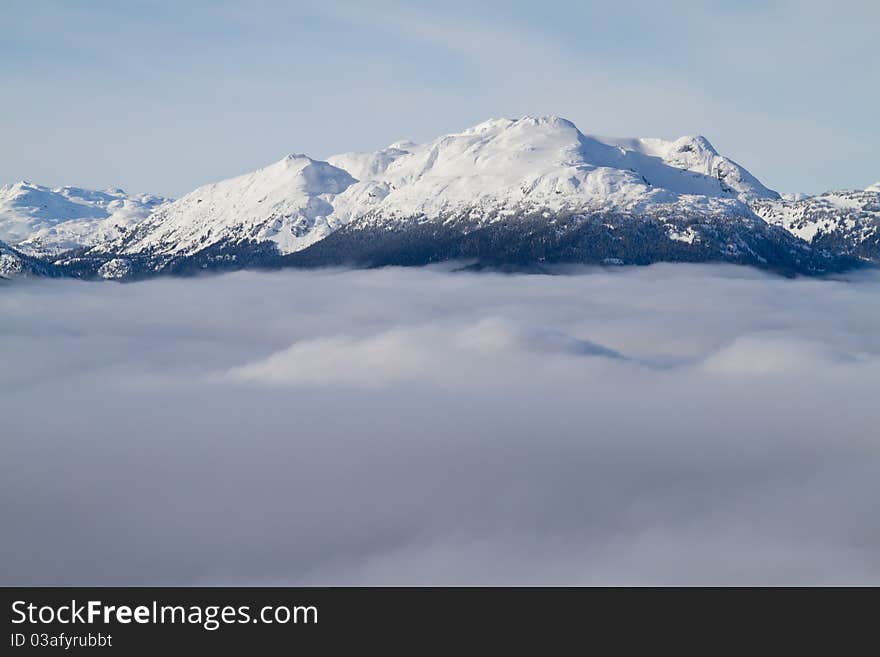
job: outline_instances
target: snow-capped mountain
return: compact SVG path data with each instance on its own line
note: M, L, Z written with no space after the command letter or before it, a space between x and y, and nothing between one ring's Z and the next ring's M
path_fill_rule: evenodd
M282 253L299 250L320 239L337 227L332 201L357 181L350 174L325 162L317 161L300 154L292 154L273 164L248 174L198 188L185 196L158 209L146 220L127 233L101 243L93 252L113 252L123 255L149 254L175 257L192 255L218 242L273 242Z
M837 253L844 253L874 262L880 262L880 182L863 190L850 190L830 192L797 200L759 201L752 204L755 212L770 224L778 225L815 247Z
M18 250L34 255L45 256L52 255L77 247L96 244L113 238L129 227L143 220L167 199L146 194L129 195L120 189L97 191L74 187L50 188L24 181L0 187L0 239L16 246Z
M51 226L52 235L70 236L78 221L89 221L88 233L64 242L77 247L60 254L59 238L47 249L44 227L14 244L33 253L59 253L54 262L70 275L124 279L156 274L247 267L418 264L458 258L493 267L528 267L557 262L637 264L659 261L724 261L756 265L790 273L821 273L851 266L859 254L851 249L814 248L793 222L776 216L812 199L783 199L700 136L675 139L613 138L585 135L571 122L554 116L490 120L458 133L445 135L423 145L402 141L372 153L345 153L320 161L297 153L256 171L201 187L172 203L148 196L140 206L121 200L132 220L118 223L107 199L96 204L109 214L99 219L72 216ZM86 191L45 190L80 206Z
M740 166L721 155L703 137L687 137L671 142L654 139L603 140L581 134L571 122L554 117L518 119L491 120L458 134L447 135L422 146L402 141L374 153L347 153L320 162L303 155L291 155L258 171L203 187L158 210L134 230L101 244L98 249L122 254L176 257L194 254L221 243L273 242L281 255L302 250L356 218L370 214L388 219L417 216L433 219L457 211L475 217L522 210L613 210L637 212L672 203L693 211L719 214L748 212L743 203L760 198L779 198Z
M284 257L307 250L345 226L345 234L381 231L367 240L373 242L385 231L427 224L442 227L443 232L463 236L526 218L517 225L534 233L536 223L547 227L564 218L569 228L587 217L605 217L602 223L654 219L659 220L661 239L675 243L672 250L701 251L720 245L727 257L746 257L753 248L740 235L728 241L716 228L701 230L690 225L699 219L746 222L752 232L755 218L747 204L756 200L780 198L741 166L718 153L704 137L685 137L672 141L657 139L615 139L584 135L572 122L556 117L527 117L518 120L495 119L422 145L401 141L373 153L344 153L319 162L304 155L292 155L255 172L199 188L179 200L162 206L137 226L76 255L70 266L87 268L86 260L116 258L115 272L134 270L169 271L255 264L294 264L302 259ZM331 259L360 262L354 242ZM631 260L609 247L604 259ZM587 250L579 259L590 262L598 257ZM472 257L467 249L455 257ZM444 257L438 253L427 256L428 260ZM429 243L417 248L430 251ZM765 256L754 255L759 264Z

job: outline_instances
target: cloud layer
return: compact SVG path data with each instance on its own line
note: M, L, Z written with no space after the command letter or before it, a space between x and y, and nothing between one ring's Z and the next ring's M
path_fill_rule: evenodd
M608 584L880 583L880 526L876 525L880 360L880 277L871 274L844 281L782 280L742 268L665 265L608 271L582 270L560 276L477 275L425 270L253 273L122 285L33 280L0 287L0 527L0 582L7 584Z

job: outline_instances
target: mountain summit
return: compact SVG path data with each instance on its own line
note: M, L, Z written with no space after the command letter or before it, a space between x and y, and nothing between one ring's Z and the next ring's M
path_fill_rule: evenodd
M360 181L370 181L387 189L382 204L390 212L433 216L457 207L487 204L496 207L550 206L609 207L632 209L663 203L680 202L686 197L696 204L735 199L742 201L779 197L736 163L719 155L704 137L684 137L672 142L656 139L612 139L584 135L568 120L552 116L490 120L460 133L446 135L424 145L393 145L376 153L344 154L329 158L330 162L353 173Z
M302 249L326 235L336 227L332 200L357 182L349 173L326 162L318 161L301 154L291 154L277 162L251 173L201 187L176 201L166 204L133 230L114 242L99 245L98 250L115 250L122 254L135 255L142 252L172 256L191 255L218 242L273 242L281 252L290 252Z

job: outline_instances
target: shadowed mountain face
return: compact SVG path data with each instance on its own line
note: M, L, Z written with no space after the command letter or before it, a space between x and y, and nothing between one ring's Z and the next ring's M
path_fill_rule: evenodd
M478 226L466 218L449 217L443 222L416 220L395 229L366 220L354 222L307 249L281 258L284 263L294 266L351 265L365 267L396 265L422 265L449 260L471 261L473 267L524 271L539 269L544 266L572 263L608 265L649 264L656 262L724 262L753 265L788 275L808 273L821 274L848 268L857 264L853 259L828 256L808 247L784 231L749 217L717 218L683 215L661 218L598 213L589 215L561 214L548 221L543 215L515 216Z
M532 269L555 263L644 264L661 261L703 262L714 261L752 265L788 274L819 274L846 269L877 258L879 245L863 231L818 241L805 238L801 224L790 220L787 203L741 166L722 155L702 136L667 140L643 138L619 139L585 135L566 119L551 116L490 120L458 133L445 135L423 145L400 141L374 153L344 153L322 162L297 153L255 172L198 188L175 202L159 201L143 216L123 222L105 214L95 219L58 220L51 235L78 236L62 254L58 239L50 249L46 230L14 245L21 251L48 257L68 275L123 280L166 273L180 274L212 270L281 267L420 265L446 260L469 260L477 267ZM93 193L96 204L125 203L108 200L108 193ZM878 193L864 191L868 204ZM81 189L78 198L93 198ZM858 237L864 247L852 247Z

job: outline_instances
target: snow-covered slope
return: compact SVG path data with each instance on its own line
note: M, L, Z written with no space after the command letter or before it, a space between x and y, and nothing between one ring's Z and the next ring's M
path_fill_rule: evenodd
M94 251L113 251L120 254L162 254L175 257L191 255L218 242L273 242L281 252L288 252L302 249L332 231L337 226L332 200L356 182L346 171L300 154L292 154L275 163L246 175L201 187L181 198L160 208L121 239L103 243Z
M24 181L12 184L0 187L0 238L27 253L44 256L80 246L94 244L111 239L124 229L140 221L168 199L150 195L129 195L120 189L98 191L72 187L50 188Z
M865 259L880 262L880 183L863 190L849 190L830 192L797 200L761 201L753 203L753 210L767 222L784 228L794 235L817 247L837 252L847 253Z
M490 120L460 133L446 135L424 145L401 142L372 154L352 153L329 157L330 163L347 170L362 182L373 183L372 194L382 199L373 210L389 216L423 215L430 218L467 208L473 212L521 209L596 209L641 212L662 204L677 204L697 210L722 213L758 198L779 198L738 164L718 154L704 137L684 137L671 142L658 139L613 139L583 135L572 122L553 116ZM347 204L343 205L350 215L365 214Z

